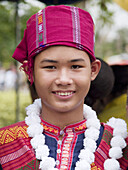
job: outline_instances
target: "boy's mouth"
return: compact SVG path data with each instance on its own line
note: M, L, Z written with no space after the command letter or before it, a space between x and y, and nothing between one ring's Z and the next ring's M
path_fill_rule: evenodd
M61 96L69 96L73 94L74 93L76 92L74 91L64 91L66 92L62 91L55 91L57 92L52 92L55 94Z

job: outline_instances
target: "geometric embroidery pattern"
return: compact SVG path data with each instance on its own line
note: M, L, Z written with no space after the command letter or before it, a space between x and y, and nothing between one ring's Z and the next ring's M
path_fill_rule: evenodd
M110 142L111 140L110 139L112 138L112 134L107 130L104 130L103 138L102 138L110 147Z
M91 166L91 170L102 170L96 166L95 163L92 163Z
M48 126L42 123L41 123L43 126L44 130L53 134L57 135L58 133L58 129L57 129L53 127ZM86 128L86 123L83 123L83 124L76 127L74 129L75 132L81 131L86 129L87 127Z
M46 126L48 125L43 125L43 123L41 123L43 126L44 130L54 134L58 134L58 129L56 129L52 127Z
M33 160L29 163L23 167L22 167L16 170L38 170L39 168L39 162L36 158L36 160Z
M86 128L86 123L83 123L83 124L79 126L74 129L77 133L77 131L85 130L87 127Z
M41 9L37 14L37 26L38 24L37 29L38 27L37 32L37 37L39 42L39 46L43 45L43 33L44 35L43 24L44 24L43 21L43 13Z
M27 127L28 126L22 126L24 127L18 126L14 126L16 127L12 127L8 129L2 130L0 132L0 144L10 143L11 142L18 138L22 137L23 138L28 138L28 135L26 131Z

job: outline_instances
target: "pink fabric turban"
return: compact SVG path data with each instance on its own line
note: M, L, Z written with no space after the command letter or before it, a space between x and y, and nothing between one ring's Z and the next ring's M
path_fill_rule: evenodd
M25 64L22 65L24 71L28 74L31 81L32 83L33 63L33 57L45 49L50 46L59 45L64 45L74 47L84 51L88 53L91 59L91 61L95 61L94 50L94 24L92 19L89 13L79 8L75 7L68 6L62 5L58 5L60 6L49 6L35 14L27 21L27 27L24 33L24 36L21 42L17 47L12 57L22 63L25 61L23 60L28 60L28 67L29 65L27 72L24 68L25 68Z

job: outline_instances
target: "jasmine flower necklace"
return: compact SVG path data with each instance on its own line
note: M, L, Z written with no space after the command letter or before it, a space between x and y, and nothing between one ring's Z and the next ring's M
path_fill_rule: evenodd
M37 98L34 103L30 105L26 108L26 112L27 116L25 119L26 124L28 125L27 131L28 135L32 138L30 142L32 146L35 150L36 158L41 161L40 162L39 168L42 170L58 170L56 167L55 169L56 163L54 159L55 158L49 157L49 149L47 145L45 143L45 137L43 133L43 126L39 123L41 123L40 115L41 109L41 100ZM84 118L87 120L86 123L87 128L84 133L85 137L83 141L84 149L81 150L79 156L79 161L76 162L76 165L75 170L91 170L91 165L95 160L95 156L94 154L96 150L97 146L96 147L96 142L99 136L100 130L100 122L96 115L96 112L86 105L84 105L83 112ZM122 149L126 147L126 144L125 139L127 135L127 127L126 122L120 119L111 118L107 124L113 128L113 136L110 143L111 144L111 148L109 151L109 159L105 160L104 165L104 169L107 170L120 170L120 165L118 161L116 160L122 157Z

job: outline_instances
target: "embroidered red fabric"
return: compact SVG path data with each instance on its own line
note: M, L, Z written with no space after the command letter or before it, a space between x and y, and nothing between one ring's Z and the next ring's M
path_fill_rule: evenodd
M27 131L27 126L24 121L23 121L0 129L0 163L2 166L3 170L10 170L32 169L39 170L39 161L36 160L35 154L33 149L30 143L31 138L28 135L26 129ZM57 165L59 170L59 167L63 165L63 161L64 161L64 165L65 167L66 165L66 170L74 169L75 165L78 160L78 155L80 150L83 145L83 139L84 135L83 134L86 129L86 121L82 121L78 123L65 127L64 131L64 135L63 139L61 143L59 143L60 128L56 126L46 122L42 120L42 123L44 127L44 133L46 136L46 140L48 147L52 150L51 154L55 153L53 154L55 155L49 155L54 157L54 159L58 159L61 163ZM95 162L91 164L91 169L94 170L104 170L103 166L104 162L108 157L108 153L110 148L110 141L113 135L113 129L109 126L105 124L102 124L103 128L104 126L104 131L99 144L95 153ZM123 149L123 157L118 160L120 164L122 170L126 170L128 166L128 138L126 138L126 142L127 144L126 148ZM56 151L61 149L61 152L56 152ZM65 169L61 167L60 169Z

